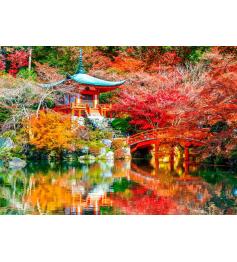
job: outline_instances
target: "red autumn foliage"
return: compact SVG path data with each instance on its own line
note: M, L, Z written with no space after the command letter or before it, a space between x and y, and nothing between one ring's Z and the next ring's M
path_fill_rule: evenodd
M168 64L160 64L161 60L157 63L159 66L157 73L135 73L127 75L130 80L126 86L120 92L113 107L118 116L130 116L132 119L130 123L141 129L151 129L159 127L176 127L179 132L191 133L203 128L208 128L212 131L212 126L218 125L218 123L226 123L228 128L214 133L211 131L208 140L207 152L228 152L235 147L237 138L236 134L237 124L237 61L231 54L225 55L224 59L218 48L213 48L204 58L204 62L187 68ZM178 57L174 62L180 63ZM204 63L208 61L208 66ZM171 56L168 53L167 57Z
M7 59L10 63L9 75L10 74L14 76L16 75L20 68L28 65L28 53L23 50L18 50L14 52L7 55Z
M94 53L93 51L93 55L89 54L90 55L84 54L84 58L87 63L92 66L91 71L104 69L104 70L108 69L113 70L120 72L127 73L132 72L136 72L141 70L143 66L143 62L141 60L122 54L121 54L117 56L112 59L108 56L104 55L99 51L95 51Z
M178 120L182 119L187 112L184 105L188 105L188 95L181 89L183 77L178 70L174 69L173 70L161 72L158 74L144 73L130 74L130 84L121 89L114 105L113 109L120 117L124 115L130 116L133 120L129 123L136 125L138 128L143 130L175 125Z
M96 70L107 69L111 67L111 63L112 63L110 58L104 55L99 51L95 51L91 54L86 54L86 53L83 55L84 59L87 63L88 64L92 66L91 71Z
M167 52L165 53L164 53L160 60L160 64L167 65L171 65L173 66L179 64L182 60L177 54L176 52Z
M0 71L5 70L5 65L4 61L0 59Z
M172 71L173 67L177 65L182 62L182 59L178 56L176 52L171 52L161 53L159 47L147 47L146 53L142 54L142 58L134 54L135 52L134 47L128 47L125 54L121 52L117 55L112 58L105 55L99 51L94 51L93 54L84 54L85 61L90 65L92 65L91 71L95 70L110 69L114 70L120 73L134 73L146 71L151 72L156 72L160 70L164 70L164 69Z
M237 141L236 131L237 125L237 63L231 54L224 59L220 53L218 48L214 48L212 52L207 57L211 62L209 71L205 78L205 81L198 94L198 98L193 104L196 115L196 121L202 121L202 123L208 126L212 126L219 123L227 123L227 128L214 133L211 135L210 140L209 147L216 151L216 152L225 154L234 149Z
M119 56L115 57L113 62L111 63L111 67L114 69L118 70L122 72L136 72L141 70L143 66L143 62L140 60L127 56Z
M114 105L113 109L117 112L129 115L132 119L130 123L137 126L143 130L167 126L165 125L175 119L177 112L176 108L180 108L180 104L184 104L187 98L178 91L172 88L166 89L161 89L153 90L153 93L148 90L140 88L138 92L131 95L131 88L127 88L118 95L123 98L118 100L120 101Z

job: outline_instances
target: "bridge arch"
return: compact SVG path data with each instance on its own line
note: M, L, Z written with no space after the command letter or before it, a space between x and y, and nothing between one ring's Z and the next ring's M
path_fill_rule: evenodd
M171 148L170 156L172 161L173 154L173 150L174 146L180 146L184 148L185 160L188 161L189 159L189 147L197 147L202 146L206 144L205 140L208 135L209 129L190 130L186 131L173 128L164 128L162 129L154 129L142 132L128 137L127 142L130 147L132 153L140 148L145 147L151 145L155 145L155 157L158 157L158 152L160 146L165 144L170 146Z

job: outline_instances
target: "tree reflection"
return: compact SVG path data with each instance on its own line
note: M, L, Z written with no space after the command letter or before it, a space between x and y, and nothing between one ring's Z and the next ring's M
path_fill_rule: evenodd
M70 164L60 165L53 163L35 163L22 170L14 170L0 169L0 214L7 214L236 214L237 182L236 176L227 170L199 167L190 163L181 162L174 158L173 168L170 163L161 159L155 161L141 162L118 161L112 162L99 162L92 164Z

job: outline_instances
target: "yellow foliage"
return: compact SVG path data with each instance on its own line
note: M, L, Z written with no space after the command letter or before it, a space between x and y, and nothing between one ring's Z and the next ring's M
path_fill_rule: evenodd
M29 134L29 140L30 144L34 145L38 149L43 149L53 151L60 151L63 149L67 149L69 150L74 148L72 144L75 137L75 133L71 126L71 122L70 117L66 116L62 116L61 114L54 112L50 111L44 112L46 111L41 111L38 117L33 116L28 120L26 124L26 128Z
M117 138L113 140L112 146L114 150L116 150L126 146L127 144L126 142L126 138Z

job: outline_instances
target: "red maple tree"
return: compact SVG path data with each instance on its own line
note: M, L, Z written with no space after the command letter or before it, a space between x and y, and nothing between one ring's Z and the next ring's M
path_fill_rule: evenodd
M26 51L22 50L16 50L16 51L7 55L7 59L10 63L9 74L16 76L16 75L21 67L24 67L28 65L28 53Z

